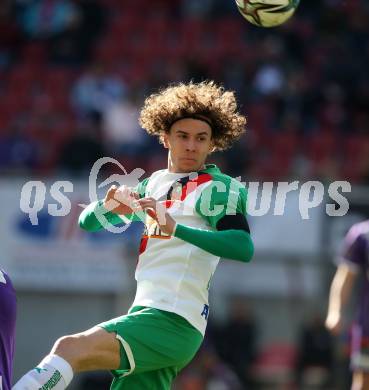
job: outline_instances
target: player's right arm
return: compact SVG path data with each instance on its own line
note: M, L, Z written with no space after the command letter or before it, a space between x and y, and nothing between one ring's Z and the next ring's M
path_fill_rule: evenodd
M328 311L325 323L327 328L334 334L338 334L342 327L342 311L350 296L354 282L356 278L357 273L352 270L347 263L342 263L338 268L333 279L331 286L329 298Z
M146 178L134 189L132 190L124 186L123 187L111 186L108 191L104 199L92 203L84 209L80 215L78 222L80 227L85 230L91 232L99 231L107 225L116 225L127 222L136 221L141 221L142 217L137 216L132 210L131 206L133 201L144 196L147 182ZM104 218L99 217L97 216L103 216Z

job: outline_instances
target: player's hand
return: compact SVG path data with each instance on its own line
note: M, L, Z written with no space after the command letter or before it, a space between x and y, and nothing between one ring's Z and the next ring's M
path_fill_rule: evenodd
M134 209L135 211L139 209L143 210L155 220L158 224L162 232L171 236L175 230L176 222L170 215L166 210L165 206L151 197L147 197L136 200L135 204L137 208Z
M342 327L342 319L340 314L338 313L329 313L326 319L325 324L326 328L334 335L338 335L341 331Z
M104 208L119 215L130 214L133 212L132 207L132 203L138 198L138 194L133 192L130 188L124 185L120 187L115 186L117 185L112 185L109 189L104 199L103 204Z

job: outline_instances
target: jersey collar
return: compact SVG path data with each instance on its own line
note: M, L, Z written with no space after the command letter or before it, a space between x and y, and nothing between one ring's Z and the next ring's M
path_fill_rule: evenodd
M214 164L205 164L205 169L203 169L197 172L202 173L211 173L220 172L219 168Z

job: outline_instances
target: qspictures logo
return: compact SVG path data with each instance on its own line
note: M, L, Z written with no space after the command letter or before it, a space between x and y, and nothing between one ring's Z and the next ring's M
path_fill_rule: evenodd
M39 225L38 214L46 207L49 215L56 217L60 217L68 215L71 211L71 202L67 194L73 193L74 189L74 184L70 181L56 181L50 186L49 193L50 197L55 201L46 205L45 202L48 189L46 185L43 181L29 181L24 184L21 191L20 200L20 207L21 211L27 214L32 225ZM137 168L128 174L122 163L110 157L104 157L97 160L92 167L89 176L89 183L88 190L90 203L98 201L97 189L106 187L107 190L114 182L120 186L125 185L132 188L138 185L141 177L146 173L142 168ZM130 226L130 220L125 225L118 227L109 223L105 215L107 211L103 208L96 208L95 213L96 217L105 229L113 233L122 233ZM112 174L100 184L97 183L99 173L105 164L113 164L120 170L121 174ZM109 201L108 208L113 209L119 205L120 201L117 199ZM80 208L85 208L89 205L83 204L79 204Z
M247 213L252 216L262 216L272 212L276 216L284 215L286 208L288 194L295 191L298 195L298 206L301 219L310 219L310 210L322 205L326 198L325 210L326 214L333 217L344 216L349 210L349 201L343 194L351 192L351 184L347 181L335 181L327 185L317 181L302 182L298 181L286 182L241 182L241 176L232 181L228 190L223 182L213 180L211 184L213 192L224 193L228 191L228 204L211 206L211 202L206 197L202 197L199 205L202 214L206 216L212 216L220 214L226 209L226 214L233 214L242 188L247 189ZM46 207L49 215L56 217L65 216L71 212L71 202L67 194L73 193L74 187L72 181L57 181L51 185L49 192L51 198L55 201L45 206L46 193L48 189L43 181L28 181L23 185L20 196L20 208L29 218L32 225L38 225L38 213ZM106 187L106 191L114 182L120 187L124 185L134 189L146 175L144 169L138 168L129 173L119 161L109 157L103 157L95 162L89 174L89 186L88 190L90 204L98 200L97 190ZM122 233L130 226L131 222L128 218L123 226L113 226L106 217L107 209L113 209L123 202L120 198L116 198L109 201L106 208L102 207L95 207L95 214L98 220L105 229L113 233ZM111 175L101 183L97 183L99 173L105 164L112 164L119 168L121 173ZM190 175L191 184L196 185L196 172ZM141 220L145 221L145 213L137 211ZM194 211L185 207L181 211L185 214ZM80 204L80 208L87 208L87 204ZM162 207L160 212L165 213L166 209ZM163 217L159 212L158 217Z

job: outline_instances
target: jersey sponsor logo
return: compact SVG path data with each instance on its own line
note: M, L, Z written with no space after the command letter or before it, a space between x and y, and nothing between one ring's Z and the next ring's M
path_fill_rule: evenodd
M143 234L143 238L149 237L148 238L166 239L170 239L172 237L164 232L163 233L158 224L154 219L149 216L147 216L146 220L145 229Z
M209 311L209 305L206 304L205 303L202 311L201 316L205 318L206 321L208 319Z
M141 238L140 242L139 251L139 255L141 255L146 250L148 241L149 238L160 239L169 239L172 237L162 232L159 226L155 220L148 215L147 214L146 221L144 231Z
M57 369L52 376L46 383L46 384L39 388L38 390L50 390L54 388L59 382L61 378L61 375L59 371Z
M163 232L162 231L158 225L157 223L156 223L149 226L150 227L146 226L145 231L143 235L143 237L155 238L160 239L169 239L172 237L171 236Z

